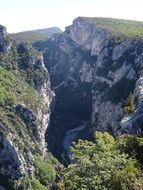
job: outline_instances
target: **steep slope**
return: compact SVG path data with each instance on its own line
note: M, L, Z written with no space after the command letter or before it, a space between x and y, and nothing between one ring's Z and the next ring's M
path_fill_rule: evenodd
M45 40L53 35L54 34L63 32L59 29L61 28L55 27L50 27L52 28L39 29L35 30L27 31L16 33L9 34L10 38L11 38L13 43L16 44L20 43L24 41L27 42L31 42L31 43L41 40Z
M68 148L64 145L65 140L70 144L67 138L73 140L79 137L87 138L91 132L96 130L107 131L114 134L131 133L135 134L142 131L142 88L143 42L142 38L143 22L127 21L114 19L98 18L89 18L79 17L73 21L72 25L66 28L64 33L55 35L47 41L43 42L38 42L33 45L38 49L44 52L44 60L50 74L52 87L55 92L54 107L51 117L50 126L47 133L47 138L50 150L58 157L62 160L63 148L65 153L68 153ZM138 100L133 111L134 113L125 112L126 103L131 92L137 101ZM79 129L75 134L75 129ZM71 135L73 131L75 135ZM130 108L130 104L127 106ZM87 126L83 128L82 126Z
M50 87L50 83L49 76L47 70L44 65L42 55L34 49L28 45L24 43L19 45L15 47L11 47L9 38L7 33L5 27L1 26L0 35L0 105L0 185L4 187L6 190L15 189L28 189L30 184L35 183L40 184L40 182L34 181L30 182L30 177L35 177L35 172L39 166L38 163L46 165L40 156L44 157L46 154L45 132L47 128L49 120L50 108L49 110L50 103L52 99L53 94ZM47 186L48 189L48 183Z

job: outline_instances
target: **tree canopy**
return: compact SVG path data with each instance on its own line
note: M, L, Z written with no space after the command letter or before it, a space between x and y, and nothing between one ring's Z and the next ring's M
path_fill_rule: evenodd
M74 163L70 165L65 169L63 171L62 179L59 184L59 189L62 190L120 190L141 190L143 185L141 178L141 171L138 166L137 160L127 154L127 153L123 152L119 145L119 141L123 143L120 136L120 141L115 140L112 136L107 133L96 132L95 137L95 142L79 140L79 142L73 146L72 150Z

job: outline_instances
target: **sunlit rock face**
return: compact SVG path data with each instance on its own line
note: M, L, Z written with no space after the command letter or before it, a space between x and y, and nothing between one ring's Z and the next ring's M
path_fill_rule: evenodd
M54 90L55 94L53 110L51 117L50 126L48 130L47 136L49 148L55 155L60 157L63 151L63 143L65 139L68 140L66 134L73 129L78 128L84 121L87 126L79 133L75 139L80 137L87 138L92 131L100 130L101 131L107 131L115 135L126 132L135 134L138 130L136 128L140 128L142 124L139 122L140 127L134 124L133 127L126 127L124 122L122 120L125 116L124 108L130 93L138 99L140 100L140 93L135 93L136 89L140 88L137 81L143 76L143 40L138 38L126 37L120 38L115 35L115 36L108 30L98 26L99 25L88 20L80 17L73 21L73 25L66 27L65 32L54 36L46 42L40 42L33 44L36 48L44 52L44 58L45 64L49 71L51 79L52 89ZM139 108L141 105L141 100L135 105ZM125 117L135 117L131 114ZM139 111L135 113L138 115Z

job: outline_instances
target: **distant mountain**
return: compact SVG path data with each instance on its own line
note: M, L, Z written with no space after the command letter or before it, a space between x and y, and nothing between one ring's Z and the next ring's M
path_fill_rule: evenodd
M54 34L56 33L60 33L63 31L60 28L56 27L52 27L50 28L40 29L28 31L24 31L22 32L9 34L10 38L11 38L13 43L18 44L23 41L31 42L32 43L37 41L44 40L50 37Z
M45 34L51 35L55 33L61 33L62 31L60 28L56 27L50 27L52 28L39 29L30 31L33 32Z

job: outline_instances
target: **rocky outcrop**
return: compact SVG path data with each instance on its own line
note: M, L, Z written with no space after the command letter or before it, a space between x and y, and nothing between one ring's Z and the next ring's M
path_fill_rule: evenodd
M83 121L87 123L86 130L84 129L81 133L80 137L86 138L89 134L86 131L97 131L95 130L107 131L113 134L120 133L124 127L121 122L125 115L124 108L126 100L131 92L134 94L135 89L138 84L138 79L142 77L143 71L142 67L143 65L142 57L143 47L143 39L128 36L124 37L115 35L108 28L112 27L110 26L106 28L101 25L99 26L100 19L93 22L92 19L79 17L73 21L72 25L66 28L65 32L54 36L46 42L38 42L33 45L38 49L44 52L44 61L50 73L52 87L55 92L55 103L54 110L51 117L50 126L48 130L47 136L49 147L53 154L62 159L60 156L63 151L63 143L65 135L71 130L79 127ZM130 129L133 128L135 129L127 132L136 134L140 130L141 132L142 120L138 125L134 124L133 127L129 126ZM133 117L139 116L142 109L139 110L135 114L136 116L131 115L131 119ZM138 106L139 108L141 105L140 100ZM139 99L140 95L136 94Z
M93 23L89 23L88 21L84 20L82 19L84 18L79 17L73 21L73 25L70 26L66 28L66 34L79 46L81 46L87 50L91 51L91 56L98 55L101 51L104 45L105 46L107 42L108 43L110 36L109 37L109 32L103 29L96 27L97 26Z
M8 35L6 31L6 27L5 27L1 25L0 26L0 52L4 52L9 50L10 48L10 40Z
M134 97L135 95L138 99L138 103L137 108L134 113L131 114L127 116L123 117L123 119L121 121L121 130L119 130L119 134L123 134L124 133L136 135L137 134L143 134L143 77L141 77L137 80L136 85L134 92Z

